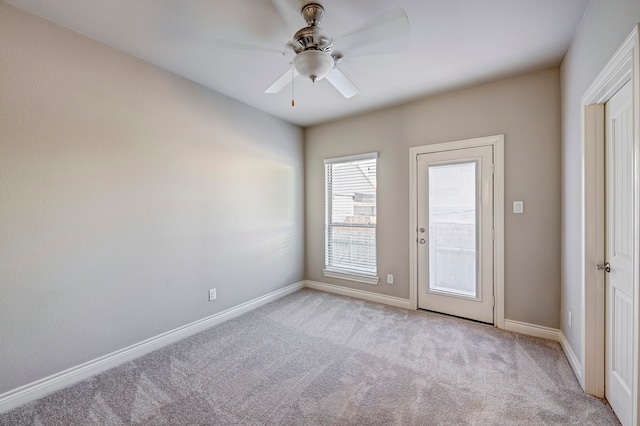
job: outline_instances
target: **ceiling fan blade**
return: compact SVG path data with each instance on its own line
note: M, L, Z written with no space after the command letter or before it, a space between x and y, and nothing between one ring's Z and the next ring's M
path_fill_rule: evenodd
M342 35L339 43L341 47L350 50L350 55L359 49L369 47L373 45L383 45L386 47L376 52L374 50L370 53L386 53L397 51L408 50L409 44L407 39L410 34L410 24L406 13L403 8L398 8L379 16L356 28Z
M293 79L299 75L293 66L292 68L287 71L277 80L270 86L265 90L265 93L269 93L271 94L280 92L283 89L289 84L291 83Z
M359 93L359 89L344 75L341 71L334 67L333 70L328 73L325 78L347 99L352 97Z
M285 52L284 51L251 44L240 42L233 41L222 39L217 39L216 44L218 47L232 49L241 50L256 51L268 53L276 53L284 56Z
M293 28L300 27L304 23L301 17L301 11L304 6L304 2L300 0L270 0L276 10L283 20L287 27Z

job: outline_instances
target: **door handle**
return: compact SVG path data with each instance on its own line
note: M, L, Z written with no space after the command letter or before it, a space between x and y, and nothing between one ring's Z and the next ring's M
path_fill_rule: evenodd
M596 265L596 268L598 271L603 270L608 273L612 272L611 271L611 267L609 262L605 262L604 264L600 264Z

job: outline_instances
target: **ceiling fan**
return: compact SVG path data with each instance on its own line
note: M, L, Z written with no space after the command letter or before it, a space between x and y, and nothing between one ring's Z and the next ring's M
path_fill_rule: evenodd
M313 83L325 79L330 83L346 98L350 98L357 94L360 90L335 66L343 60L343 54L335 49L333 38L323 31L319 25L324 16L325 9L319 2L305 3L300 12L308 26L299 29L287 44L289 55L293 52L292 67L266 89L264 93L278 93L299 75L309 80ZM399 8L380 16L357 28L340 36L340 46L357 51L349 56L359 56L386 53L408 49L408 43L406 39L409 34L409 25L407 16L403 9ZM218 40L218 47L279 53L288 56L284 51L224 40ZM291 12L283 0L272 0L273 4L287 23L291 21ZM396 41L395 45L389 45L389 41ZM357 50L362 51L358 55Z

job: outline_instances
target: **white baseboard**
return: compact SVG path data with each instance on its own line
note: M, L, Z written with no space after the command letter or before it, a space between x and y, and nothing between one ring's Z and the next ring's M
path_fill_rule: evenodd
M561 331L560 333L560 343L564 352L573 371L578 381L584 390L584 383L581 364L571 346L565 336Z
M401 308L410 309L410 301L406 299L360 290L309 280L304 280L304 286L308 288L324 291L330 293L357 298L373 302L385 304Z
M548 327L506 319L504 320L504 330L510 331L532 336L560 342L560 330Z
M119 365L132 360L220 323L231 319L303 288L305 283L301 281L221 312L145 340L125 348L106 355L9 391L0 395L0 414L24 404Z

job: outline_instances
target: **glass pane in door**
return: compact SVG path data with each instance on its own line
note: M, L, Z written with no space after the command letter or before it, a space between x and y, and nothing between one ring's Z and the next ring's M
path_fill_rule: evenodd
M429 290L459 296L477 298L477 195L476 191L477 171L477 161L439 165L430 165L428 171L429 192L428 197L429 232Z

